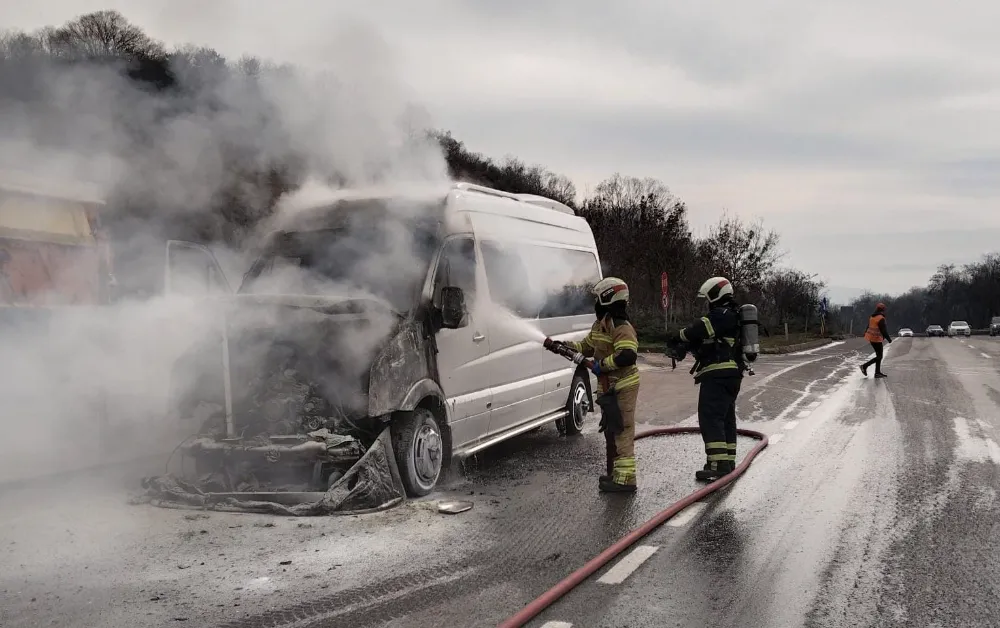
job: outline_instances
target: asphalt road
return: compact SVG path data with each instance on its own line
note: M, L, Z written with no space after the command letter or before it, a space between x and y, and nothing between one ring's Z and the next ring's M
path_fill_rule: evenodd
M771 444L738 482L682 513L547 610L531 626L985 626L998 621L1000 581L995 563L1000 408L1000 340L976 336L970 339L899 339L886 351L886 380L863 379L857 367L871 352L857 340L803 354L762 357L755 376L746 380L738 406L742 425L770 434ZM81 477L64 484L0 491L0 625L5 626L494 626L650 516L699 487L692 475L704 460L698 436L648 438L637 444L640 490L633 496L599 494L596 484L603 465L603 441L592 424L580 438L562 438L550 427L495 448L452 473L441 492L381 514L308 520L127 506L120 476ZM643 425L693 424L697 391L686 372L650 358L644 365L639 414ZM436 513L435 500L457 497L473 501L474 509L452 517ZM740 442L741 455L753 445L750 439Z

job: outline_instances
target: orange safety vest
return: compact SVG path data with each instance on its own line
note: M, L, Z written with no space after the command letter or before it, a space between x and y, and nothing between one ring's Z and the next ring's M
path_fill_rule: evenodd
M870 317L869 325L864 337L870 342L881 342L884 340L879 326L880 322L885 318L882 314L877 314Z

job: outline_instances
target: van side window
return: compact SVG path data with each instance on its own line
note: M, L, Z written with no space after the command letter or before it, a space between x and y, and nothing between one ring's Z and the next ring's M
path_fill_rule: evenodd
M596 256L590 251L535 244L487 241L483 241L481 245L490 293L493 300L521 318L550 318L593 314L593 297L589 291L600 279L600 269Z
M433 293L433 301L435 305L440 305L440 295L442 287L457 287L463 290L467 306L471 308L475 300L476 284L476 258L474 242L471 237L462 237L449 240L444 245L435 275Z
M505 308L515 315L522 318L537 318L542 304L531 289L530 275L521 254L515 247L492 241L482 241L481 246L490 294L493 302Z

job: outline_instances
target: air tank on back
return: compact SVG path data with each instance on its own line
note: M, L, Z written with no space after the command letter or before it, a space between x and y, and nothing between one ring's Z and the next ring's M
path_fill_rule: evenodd
M758 315L757 308L751 304L745 304L740 307L741 335L743 352L745 357L748 362L754 362L758 356L760 349L759 342Z

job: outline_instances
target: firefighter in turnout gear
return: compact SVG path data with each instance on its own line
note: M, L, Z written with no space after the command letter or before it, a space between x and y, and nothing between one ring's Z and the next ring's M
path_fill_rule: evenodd
M739 307L735 302L732 284L724 277L715 277L706 281L698 291L698 299L707 301L709 310L707 314L684 329L672 340L673 344L686 347L693 353L696 363L692 371L696 384L700 384L698 407L699 426L704 440L707 461L703 469L696 471L696 480L713 481L733 471L735 467L737 442L736 413L736 401L740 390L745 364L741 344L741 321Z
M636 333L628 317L629 288L621 279L607 277L594 286L596 321L587 336L580 342L566 342L567 346L594 360L592 370L598 379L600 395L597 401L602 410L601 431L605 433L607 460L606 475L600 476L599 489L606 492L634 492L636 488L636 463L634 451L635 417L640 379L637 363L638 342Z

